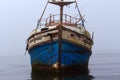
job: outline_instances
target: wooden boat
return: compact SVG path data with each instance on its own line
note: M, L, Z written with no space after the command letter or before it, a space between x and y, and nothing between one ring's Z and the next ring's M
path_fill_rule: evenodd
M60 74L67 73L88 73L88 69L89 59L92 53L91 49L93 44L93 40L92 37L85 27L84 25L84 21L80 13L77 2L76 0L71 1L55 0L48 0L48 1L43 12L41 17L38 22L37 26L31 33L31 34L27 40L27 45L26 49L28 52L30 56L32 69L33 72L48 73L62 73ZM55 15L50 14L50 16L46 18L44 23L41 23L45 11L49 3L60 7L60 14L53 14ZM78 9L79 17L80 18L73 17L67 14L63 14L64 8L64 6L70 5L71 4L75 4L76 8ZM41 27L42 25L42 29Z

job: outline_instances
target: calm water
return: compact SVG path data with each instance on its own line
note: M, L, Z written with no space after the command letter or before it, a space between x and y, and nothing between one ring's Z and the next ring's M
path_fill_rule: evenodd
M86 75L81 75L71 76L67 75L69 76L53 76L55 75L49 76L39 76L39 77L35 75L31 75L31 71L29 55L24 55L4 56L0 56L0 80L120 80L120 53L98 53L100 54L96 53L96 55L94 52L92 56L91 56L89 68L90 70L90 76ZM93 77L94 75L94 79Z

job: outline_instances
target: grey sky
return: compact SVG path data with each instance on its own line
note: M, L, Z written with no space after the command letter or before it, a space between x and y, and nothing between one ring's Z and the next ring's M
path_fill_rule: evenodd
M25 41L28 37L31 31L36 27L37 21L41 14L43 9L46 2L45 0L0 0L0 41L0 48L1 50L0 55L7 55L24 54L26 43L25 45ZM93 51L94 53L107 52L120 52L120 29L120 0L77 0L79 4L80 9L82 9L82 14L83 14L87 15L85 17L87 23L86 24L86 28L92 33L93 30L95 32L94 41Z

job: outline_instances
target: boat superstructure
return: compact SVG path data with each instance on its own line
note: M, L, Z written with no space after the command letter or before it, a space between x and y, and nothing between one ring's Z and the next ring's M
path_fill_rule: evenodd
M48 0L48 1L43 12L41 17L38 22L37 26L31 33L28 39L27 40L27 45L26 49L29 53L31 61L32 71L42 72L57 73L77 73L88 72L88 65L90 56L92 53L91 49L93 44L93 38L86 29L84 25L84 21L80 13L76 0L71 1L55 0ZM44 23L40 23L42 22L42 18L47 7L48 3L56 5L60 7L60 13L58 14L49 14L51 15L43 20L45 20ZM73 17L67 14L63 14L64 8L64 6L69 5L71 4L75 4L78 10L79 18ZM42 25L42 29L41 27Z

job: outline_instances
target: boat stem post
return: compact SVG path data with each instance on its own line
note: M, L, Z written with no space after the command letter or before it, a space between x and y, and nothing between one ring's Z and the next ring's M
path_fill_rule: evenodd
M60 5L60 25L58 26L59 28L59 44L58 57L58 70L60 73L61 63L61 57L62 45L62 30L63 18L63 9L64 5Z

